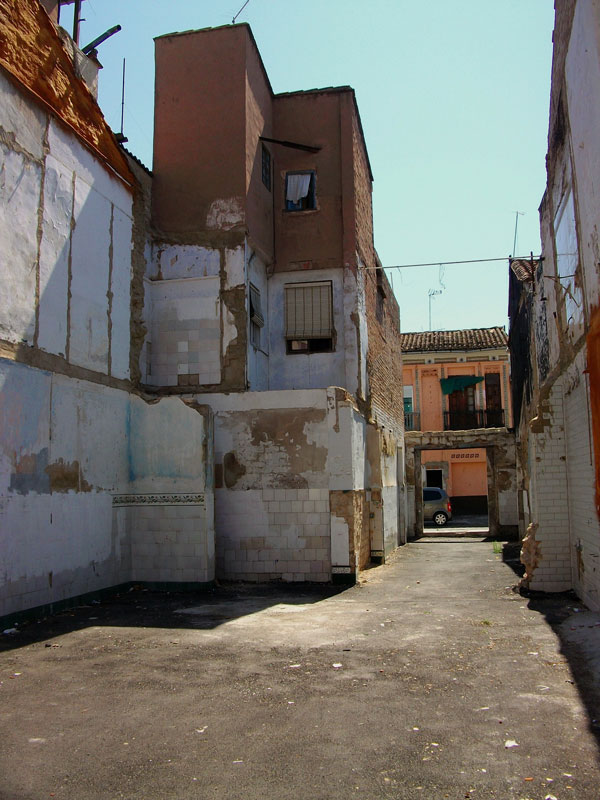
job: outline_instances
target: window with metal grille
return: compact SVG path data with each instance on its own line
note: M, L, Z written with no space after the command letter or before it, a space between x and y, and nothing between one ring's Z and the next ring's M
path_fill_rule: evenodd
M333 349L333 332L332 287L331 282L289 285L285 287L285 335L287 342L287 353L303 352L305 353L328 352Z
M264 319L261 302L261 298L259 289L250 283L249 288L250 331L250 340L252 345L257 348L260 348L261 342L261 329L264 325Z

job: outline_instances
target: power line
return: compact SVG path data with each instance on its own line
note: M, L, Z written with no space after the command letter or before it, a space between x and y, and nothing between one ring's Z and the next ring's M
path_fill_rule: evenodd
M383 266L385 270L426 267L433 266L444 267L450 265L468 264L477 263L496 262L514 260L526 261L531 262L532 255L526 257L514 258L511 256L507 256L496 258L475 259L448 261L441 261L400 265ZM371 270L378 269L378 267L363 267L362 270ZM534 258L535 261L543 260L542 255Z

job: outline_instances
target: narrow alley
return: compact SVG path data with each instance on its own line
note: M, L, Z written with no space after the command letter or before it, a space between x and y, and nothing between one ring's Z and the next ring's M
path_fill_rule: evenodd
M365 571L359 584L349 589L310 585L227 585L191 594L160 594L140 589L30 624L0 642L0 689L2 701L0 771L3 777L0 797L10 800L50 797L78 800L105 798L312 798L438 798L597 799L600 784L598 688L586 682L587 668L600 653L600 615L585 611L572 595L522 597L513 590L518 579L500 544L481 538L425 537L400 549L387 564Z

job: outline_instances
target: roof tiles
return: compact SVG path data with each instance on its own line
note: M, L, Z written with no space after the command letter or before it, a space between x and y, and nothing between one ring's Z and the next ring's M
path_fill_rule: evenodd
M401 348L403 352L425 352L477 350L506 348L508 343L507 335L503 327L496 326L491 328L468 329L444 331L411 332L401 334Z

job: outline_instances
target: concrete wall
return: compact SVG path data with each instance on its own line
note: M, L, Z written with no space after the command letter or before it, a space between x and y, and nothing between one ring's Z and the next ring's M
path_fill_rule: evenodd
M0 360L2 428L0 494L0 616L132 580L186 582L205 582L213 579L212 473L206 468L210 458L210 414L189 407L176 397L152 404L120 390Z

